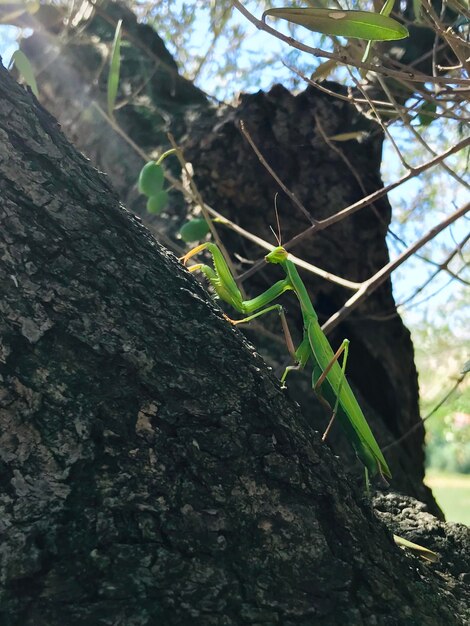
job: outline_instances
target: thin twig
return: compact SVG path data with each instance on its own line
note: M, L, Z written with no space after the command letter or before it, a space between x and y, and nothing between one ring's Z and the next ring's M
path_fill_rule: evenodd
M458 388L465 378L468 371L463 370L460 374L452 388L445 395L433 408L429 413L418 422L417 422L399 438L381 449L384 452L396 446L409 437L412 433L421 428L423 428L423 424L443 405L446 403L449 398Z
M425 83L428 82L439 84L455 84L470 85L470 79L454 77L436 77L412 71L401 72L388 68L383 67L383 65L375 65L367 63L363 63L353 59L348 58L345 54L337 54L303 44L269 26L264 22L255 17L237 0L232 0L233 5L259 30L265 31L291 46L297 49L314 55L314 56L336 60L344 65L348 65L378 73L398 79L405 79L409 81Z
M413 171L408 173L393 183L381 188L333 215L320 221L318 224L309 227L302 232L292 238L284 247L289 248L294 246L300 241L309 236L315 231L323 230L336 223L353 214L400 186L404 183L425 171L433 167L445 159L470 145L470 137L459 142L439 155L419 166L415 167Z
M381 76L377 76L378 80L382 88L387 95L394 106L404 125L413 135L417 140L428 152L434 156L437 156L436 151L432 149L422 136L409 122L405 115L398 109L396 101L389 89L386 83ZM438 165L442 168L456 181L467 189L470 189L470 185L453 170L443 161Z
M339 285L345 288L355 291L361 287L361 283L354 282L333 274L307 262L291 254L290 253L289 257L296 265L314 274L323 278L328 281ZM207 210L213 217L217 218L220 223L228 227L238 234L258 245L269 252L274 248L272 244L244 229L230 220L223 216L210 206L206 205ZM239 281L243 281L250 275L248 270L239 276ZM265 265L264 257L259 263Z
M440 286L431 293L421 299L421 300L413 302L406 307L408 311L413 308L418 307L428 302L437 295L441 293L451 285L455 279L451 276L444 285Z
M344 151L339 148L327 135L325 131L318 115L314 112L314 116L316 127L327 146L341 158L349 169L356 180L364 196L368 193L367 192L361 176L350 160L346 155ZM388 233L402 243L402 240L396 234L392 232L390 228L374 203L371 203L371 207L379 222L386 228Z
M436 34L446 41L447 45L451 48L455 55L462 65L468 72L469 68L469 65L464 53L461 52L460 48L468 46L468 44L449 28L444 27L429 1L430 0L421 0L421 4L431 20L432 26ZM444 6L442 6L442 11L444 11Z
M329 318L322 328L326 332L330 331L335 327L356 308L365 299L374 291L402 264L411 256L443 230L458 219L466 214L470 209L470 203L467 203L430 230L422 237L410 246L393 261L391 261L370 278L363 283L361 288L348 300L342 308Z
M335 275L316 266L291 255L293 262L307 271L319 276L330 282L334 283L351 290L355 290L359 288L361 284ZM269 252L273 249L272 244L242 228L231 220L223 216L209 205L203 202L203 205L212 216L216 218L224 225L243 237L255 243ZM150 160L150 156L137 145L118 124L115 120L111 120L105 111L100 107L98 103L93 102L93 106L97 109L107 122L129 145L146 163ZM164 175L171 185L191 201L195 201L193 195L184 187L180 181L173 177L169 171L165 169ZM172 249L176 249L178 254L182 255L182 250L167 238L165 236L165 243ZM245 274L238 276L238 281L242 283L245 278ZM159 237L164 237L160 233Z
M299 70L283 61L283 65L307 83L326 94L341 100L352 103L362 110L364 104L367 104L367 100L355 96L349 91L348 95L344 95L327 88L326 86L308 77ZM439 113L430 111L426 114L435 119L443 118L448 119L458 120L466 122L470 120L470 117L453 114L443 106L441 93L438 101L421 90L417 86L413 86L414 91L420 95L422 99L428 102L439 104L443 112ZM397 110L401 110L405 114L413 110L418 106L419 102L417 102L410 107L404 106L397 103L396 107L390 102L373 99L371 99L375 106L387 109L390 109L390 114ZM457 106L458 103L453 102L453 107ZM457 90L452 90L453 95Z
M147 162L150 158L147 153L138 146L125 132L119 125L116 120L111 118L101 107L96 101L92 101L91 105L97 109L97 110L112 128L118 134L130 145L139 156Z
M381 117L378 112L374 104L368 95L366 90L362 86L356 78L350 68L347 68L351 78L355 84L357 89L362 93L364 97L367 101L378 123L381 127L384 133L388 138L398 157L404 168L410 171L413 171L413 168L407 162L397 144L394 138L390 132L387 125L384 124Z
M223 10L222 15L217 21L212 23L212 28L213 34L212 39L205 53L202 57L196 69L192 72L191 81L194 83L197 79L203 67L207 62L213 52L218 40L223 33L225 27L231 15L230 7L228 4L227 7Z
M464 261L464 266L455 272L450 271L448 266L452 259L458 254L460 254L463 247L470 238L469 232L460 243L456 244L456 246L446 258L445 260L440 263L435 262L422 256L418 258L429 263L437 267L438 269L404 300L398 303L395 308L388 313L384 313L380 315L370 315L361 316L361 319L370 319L376 321L387 321L398 315L397 309L409 308L419 305L433 297L449 285L453 280L457 280L466 286L470 286L469 282L458 275L469 264ZM411 305L407 307L408 303L415 299L436 277L441 271L445 271L451 276L451 280L430 295L425 299Z
M441 271L446 271L451 274L452 278L459 280L464 284L469 285L469 283L457 275L449 271L448 266L450 262L459 252L470 238L470 232L464 238L451 252L442 263L436 264L438 269L417 289L407 298L397 306L405 306L427 287Z
M211 219L206 207L191 173L190 172L182 151L176 143L172 134L168 132L168 138L172 146L175 150L175 153L188 181L193 195L193 199L197 202L207 223L213 237L225 259L226 262L235 280L237 280L237 273L228 253ZM240 289L243 299L247 297L243 289L240 284Z
M278 176L268 163L255 143L250 134L243 120L240 120L240 130L252 148L261 163L271 176L278 184L284 192L299 209L301 211L311 224L317 224L317 220L314 219L311 214L293 192L291 192Z

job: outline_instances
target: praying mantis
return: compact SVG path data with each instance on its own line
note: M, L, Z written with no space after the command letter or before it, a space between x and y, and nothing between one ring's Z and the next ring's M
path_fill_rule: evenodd
M218 297L246 317L239 320L227 319L233 324L246 323L271 311L276 311L280 314L288 348L296 364L287 367L280 380L283 386L290 371L304 368L310 360L313 365L312 386L316 395L331 413L331 418L323 437L324 441L335 419L338 420L365 469L367 489L369 484L369 477L379 474L382 478L391 477L390 470L349 384L345 375L349 341L345 340L335 354L319 323L317 315L304 284L295 265L289 258L288 252L280 244L264 257L267 263L280 265L285 273L285 278L278 281L264 292L253 299L243 300L242 295L219 248L213 242L205 242L189 251L182 259L184 266L190 258L207 249L212 256L214 267L199 263L188 268L190 272L201 271L213 286ZM287 291L293 291L299 302L303 318L303 338L299 346L295 349L288 328L282 305L273 302ZM338 359L343 356L341 367Z
M232 320L225 316L232 324L246 323L271 311L277 311L280 315L289 350L294 358L295 364L287 367L281 378L282 385L290 371L303 368L311 360L313 364L312 386L317 395L331 412L331 402L335 403L331 418L323 437L323 441L327 437L336 415L365 469L367 493L369 489L369 477L378 474L383 478L391 478L390 470L347 380L345 375L345 371L349 342L345 339L338 351L334 353L326 336L319 325L318 318L304 284L299 275L295 265L288 257L288 252L280 245L274 248L265 258L268 263L279 264L286 274L285 278L277 282L263 293L250 300L243 300L242 295L218 246L211 242L206 242L189 251L182 259L185 265L190 258L207 249L212 255L214 267L199 263L188 268L190 272L201 271L211 283L219 298L247 317L240 320ZM272 303L283 293L290 290L294 291L300 304L304 322L304 337L296 351L293 345L282 305ZM397 535L392 535L396 544L410 550L428 562L436 562L439 558L436 553L420 545L409 541ZM340 368L338 360L343 353L343 362Z

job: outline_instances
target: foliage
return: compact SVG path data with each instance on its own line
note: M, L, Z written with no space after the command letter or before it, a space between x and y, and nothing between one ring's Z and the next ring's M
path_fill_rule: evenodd
M455 394L455 398L448 404L437 411L427 424L427 466L441 471L465 473L470 475L470 387L464 391Z
M304 8L298 9L286 8L268 9L263 15L263 19L269 16L287 20L287 21L304 27L312 31L330 35L374 41L381 40L396 40L410 36L408 30L401 24L388 16L372 11L354 11L338 9L316 9Z
M447 521L462 523L470 526L470 475L452 474L445 472L441 472L433 469L426 472L425 482L433 491L439 505L445 514Z
M36 97L39 97L39 94L37 84L33 70L30 62L26 55L22 51L18 49L13 54L11 60L11 65L15 66L26 83L29 86Z
M187 222L181 227L180 231L180 235L183 241L187 243L190 243L203 240L210 230L206 219L196 218Z
M467 377L456 389L446 402L435 411L426 422L427 466L437 470L470 474L470 382ZM428 415L452 387L458 379L464 363L461 359L466 354L461 348L464 335L443 324L438 331L427 324L415 329L413 333L416 347L416 360L420 373L422 416Z
M108 78L108 89L107 93L108 97L108 114L111 118L113 114L119 84L120 64L121 31L122 29L122 20L119 20L116 27L111 56L110 66Z

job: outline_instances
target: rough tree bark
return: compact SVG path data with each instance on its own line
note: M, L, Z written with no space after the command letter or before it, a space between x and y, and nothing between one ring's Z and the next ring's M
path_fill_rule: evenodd
M464 624L463 594L455 577L448 581L396 548L384 526L344 475L338 461L322 443L241 334L227 324L199 286L120 203L102 176L66 142L54 119L0 67L0 279L2 291L0 327L0 530L1 536L0 621L5 626L208 624Z
M144 214L144 201L137 196L134 184L143 161L106 122L90 101L104 104L105 80L103 48L92 41L111 42L118 19L123 19L123 33L129 45L122 50L121 97L136 92L140 95L116 112L116 119L131 139L149 153L166 143L166 131L171 130L194 165L197 180L205 200L250 231L272 240L268 225L273 222L273 197L279 189L239 134L238 122L243 118L263 153L288 187L303 201L316 219L329 216L382 186L380 175L382 136L379 128L346 103L309 88L296 97L278 85L269 94L244 95L238 107L210 105L203 93L178 75L176 65L158 35L148 26L138 24L130 11L117 3L102 2L75 30L69 26L68 45L54 36L60 29L60 14L54 23L49 14L47 27L22 43L27 55L37 63L43 103L57 116L69 137L109 176L127 207ZM331 335L335 345L345 336L353 341L348 372L381 445L391 444L420 421L417 378L410 335L397 314L389 281ZM293 250L298 256L354 281L365 280L389 260L385 237L392 211L386 197L351 218L303 242ZM394 475L393 487L426 503L435 514L441 514L430 491L424 484L424 432L422 427L386 454ZM351 293L307 274L303 275L322 321L344 303ZM311 393L309 375L290 379L290 392L300 403L304 413L319 431L325 426L325 416ZM179 194L173 194L169 219L152 219L148 224L173 236L187 213ZM281 194L279 201L285 240L307 225L304 217ZM322 136L360 129L366 131L365 141L341 143L335 151ZM255 343L274 366L285 358L285 350L258 337ZM352 467L356 461L340 432L332 431L330 445ZM240 239L224 234L230 249L245 258L260 254ZM254 295L274 279L272 273L255 277L246 287ZM294 304L293 323L301 324ZM279 332L276 319L271 329ZM328 85L334 90L342 89L336 84Z

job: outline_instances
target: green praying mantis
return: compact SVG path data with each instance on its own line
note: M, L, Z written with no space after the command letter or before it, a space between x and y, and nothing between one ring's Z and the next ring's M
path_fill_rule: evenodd
M323 437L325 439L336 416L340 422L365 469L367 492L369 488L369 475L391 478L390 470L347 380L345 372L349 341L345 339L338 351L334 353L318 322L318 317L294 263L288 257L288 252L280 245L274 248L265 258L267 262L280 265L286 274L285 278L277 282L262 294L250 300L243 300L242 295L219 248L214 243L206 242L189 251L182 259L185 265L190 258L206 249L212 254L214 268L201 263L187 268L192 272L199 270L207 277L219 297L239 312L248 316L240 320L232 320L225 316L233 324L246 323L275 309L280 315L289 350L294 358L295 364L287 367L281 379L283 386L289 371L304 368L310 359L313 363L312 387L317 395L330 411L332 402L334 406L331 418ZM293 346L282 305L271 303L283 293L290 290L295 293L300 303L304 326L304 337L296 351ZM435 552L396 535L392 535L396 544L413 552L428 562L436 562L439 557ZM341 368L337 360L343 353L343 360Z
M246 323L271 311L277 311L280 315L288 348L296 364L287 367L281 378L283 387L290 371L304 368L310 360L313 365L312 386L316 395L331 413L331 418L323 437L324 441L335 419L340 423L356 453L365 468L367 489L370 477L379 474L382 478L391 477L390 470L348 382L345 373L349 342L345 339L338 351L334 353L326 336L322 330L315 310L295 265L289 258L288 252L280 244L264 257L268 263L279 264L285 273L285 278L277 282L261 294L251 300L243 300L242 295L219 248L214 243L206 242L189 251L182 259L185 265L190 258L206 249L212 256L214 267L199 263L187 268L192 272L200 270L211 283L218 297L246 317L239 320L227 319L234 324ZM295 349L288 328L282 305L273 302L287 291L293 291L299 302L303 318L303 338L299 346ZM343 355L341 367L338 359Z

